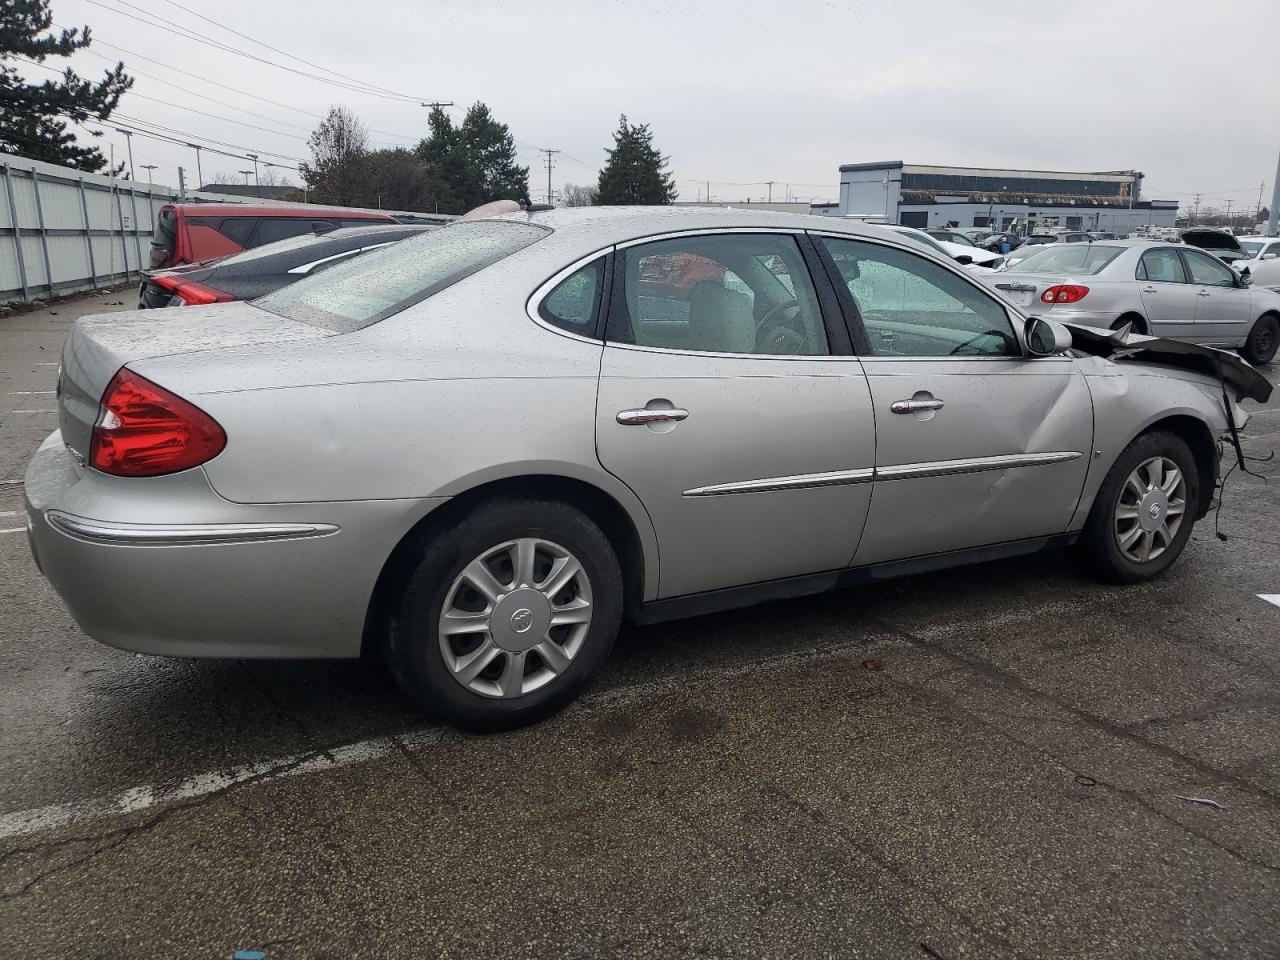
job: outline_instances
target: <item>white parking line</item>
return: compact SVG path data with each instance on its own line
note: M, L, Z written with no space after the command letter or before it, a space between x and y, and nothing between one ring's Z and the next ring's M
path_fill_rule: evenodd
M12 411L15 414L33 414L56 413L57 409L16 409Z
M0 529L0 534L7 534L14 533L25 532L26 527L16 527L14 528Z
M58 366L60 363L60 361L48 361L46 362L38 362L37 365L44 366Z
M9 517L18 516L22 515L22 512L18 511L0 511L0 517Z
M445 733L444 728L428 726L407 733L365 740L319 752L294 755L222 771L207 772L167 785L145 785L127 789L114 795L0 814L0 840L64 826L78 821L131 813L157 806L205 796L251 780L259 783L351 765L388 756L401 749L417 749L437 743ZM791 650L747 662L685 672L624 685L592 695L579 702L578 707L614 706L704 681L722 681L768 669L838 658L852 653L855 659L873 642L878 649L905 644L899 637L888 638L873 635L830 645Z
M443 733L442 728L427 728L422 730L396 736L366 740L317 754L301 754L225 771L201 774L170 785L147 785L128 789L113 796L50 806L0 815L0 839L58 827L80 820L137 812L154 806L199 798L248 781L267 781L341 767L384 757L398 751L397 742L408 750L436 742Z
M1280 594L1259 594L1258 597L1263 600L1280 607Z
M56 391L52 390L46 391L9 391L9 395L20 396L56 395Z

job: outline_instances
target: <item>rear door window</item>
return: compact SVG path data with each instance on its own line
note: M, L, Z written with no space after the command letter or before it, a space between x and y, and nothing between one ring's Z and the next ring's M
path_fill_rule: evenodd
M259 246L283 239L316 233L311 220L299 218L264 218L252 240L253 246Z
M242 247L249 247L250 239L259 222L259 217L240 217L223 219L219 227L219 232Z

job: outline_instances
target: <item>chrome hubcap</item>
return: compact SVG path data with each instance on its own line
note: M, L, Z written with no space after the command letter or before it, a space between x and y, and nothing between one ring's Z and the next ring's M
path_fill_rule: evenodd
M534 691L565 671L580 650L591 625L592 605L590 583L580 562L566 549L548 540L523 538L498 545L467 564L447 591L439 623L439 643L444 663L456 680L472 692L492 698L514 698Z
M1143 563L1156 559L1171 545L1183 521L1186 508L1186 482L1178 467L1166 457L1154 457L1140 464L1127 478L1115 509L1114 526L1117 543L1122 553L1133 562Z

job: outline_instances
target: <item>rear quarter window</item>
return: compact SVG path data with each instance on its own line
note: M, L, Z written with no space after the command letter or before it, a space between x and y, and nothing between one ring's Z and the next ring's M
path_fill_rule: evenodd
M474 273L492 265L551 233L549 228L527 223L496 220L478 220L442 228L368 253L273 292L253 302L258 306L283 317L341 333L362 329L402 311Z

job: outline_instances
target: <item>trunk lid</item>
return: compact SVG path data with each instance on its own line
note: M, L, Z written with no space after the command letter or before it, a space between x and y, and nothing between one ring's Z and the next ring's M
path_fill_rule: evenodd
M1003 296L1015 305L1024 309L1049 310L1053 305L1040 303L1039 297L1048 287L1068 283L1080 283L1087 286L1086 282L1059 275L1037 274L1026 274L1007 271L981 276L987 282Z
M210 306L85 316L74 323L64 347L58 385L60 427L65 444L82 460L88 457L92 430L99 415L99 402L110 380L123 365L155 357L224 350L256 344L323 338L334 335L331 331L282 318L244 302Z

